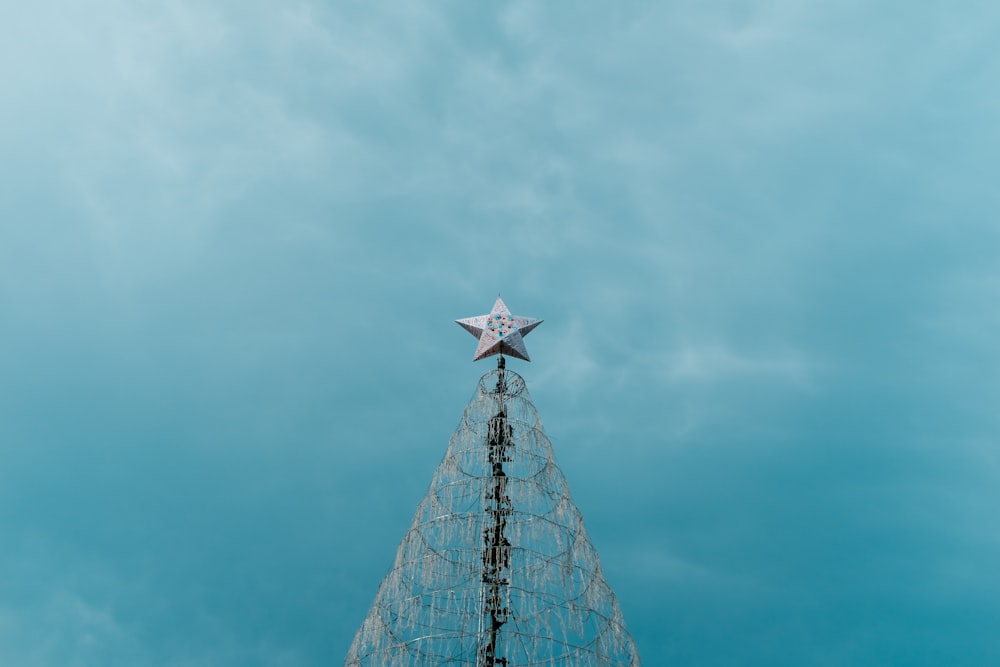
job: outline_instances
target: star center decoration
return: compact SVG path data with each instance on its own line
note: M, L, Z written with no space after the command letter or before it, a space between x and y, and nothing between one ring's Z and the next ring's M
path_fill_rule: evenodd
M456 320L457 323L479 339L479 344L474 356L473 362L497 354L515 357L526 361L530 360L522 338L540 324L543 320L512 315L499 295L490 314Z

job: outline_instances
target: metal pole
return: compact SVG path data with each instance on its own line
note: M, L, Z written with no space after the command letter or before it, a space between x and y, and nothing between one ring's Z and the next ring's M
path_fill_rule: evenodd
M483 611L486 632L479 650L479 667L508 667L508 658L498 655L498 638L501 628L509 619L510 611L507 605L511 549L511 544L505 534L507 518L512 513L512 503L507 491L507 477L502 463L511 461L507 449L514 446L512 437L513 431L507 420L505 400L506 393L505 360L501 355L498 360L498 377L496 389L498 413L488 421L487 442L487 459L491 467L492 474L486 495L486 528L483 533L484 538L482 580L486 588L485 603Z

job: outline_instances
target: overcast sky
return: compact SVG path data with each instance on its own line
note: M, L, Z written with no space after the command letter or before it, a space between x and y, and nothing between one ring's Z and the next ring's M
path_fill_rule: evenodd
M646 665L712 666L983 665L1000 663L1000 53L1000 4L985 0L902 2L612 2L375 3L8 1L0 19L0 664L21 667L306 667L340 664L482 373L494 362L470 362L477 343L452 320L488 312L499 291L514 313L546 320L525 340L533 361L509 363L525 379Z

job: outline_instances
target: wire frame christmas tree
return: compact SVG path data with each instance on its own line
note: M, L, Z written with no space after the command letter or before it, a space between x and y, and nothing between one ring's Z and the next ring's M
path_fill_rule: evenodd
M393 567L381 583L374 602L352 643L345 666L407 667L449 665L484 667L544 666L555 667L638 666L639 658L614 594L604 579L596 552L589 539L522 378L507 369L501 356L497 369L483 375L398 551ZM539 321L511 317L499 298L492 314L464 322L495 316L500 306L509 326L495 349L527 359L520 336L510 348L511 335L534 327ZM476 358L490 355L481 342Z

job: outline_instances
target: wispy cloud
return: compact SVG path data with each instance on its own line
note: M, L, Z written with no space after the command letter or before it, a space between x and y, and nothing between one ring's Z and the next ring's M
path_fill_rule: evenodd
M480 369L468 365L471 340L450 321L488 308L498 289L513 310L547 320L527 341L533 364L521 366L550 434L648 664L724 662L737 649L748 664L808 664L823 653L857 665L941 660L981 665L1000 651L980 621L996 609L970 582L995 590L989 567L1000 547L987 526L997 483L997 260L995 161L998 144L994 5L911 6L906 13L858 2L822 7L766 0L717 6L632 2L591 10L523 2L496 6L331 7L312 2L144 6L121 2L18 5L0 28L0 302L6 317L0 356L0 529L14 582L1 578L0 643L14 648L0 660L27 666L119 661L155 665L317 665L342 655L415 504ZM971 616L930 643L935 627L959 607Z

